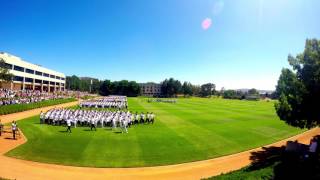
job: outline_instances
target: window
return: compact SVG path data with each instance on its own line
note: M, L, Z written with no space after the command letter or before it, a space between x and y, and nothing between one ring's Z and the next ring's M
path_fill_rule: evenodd
M45 81L44 79L43 84L49 84L49 81Z
M61 80L65 80L65 78L61 78Z
M55 78L60 80L60 77L59 76L55 76L57 77Z
M42 76L42 72L36 71L35 74L41 76Z
M36 79L35 78L35 83L40 83L41 85L42 81L43 80Z
M16 66L15 64L14 69L14 70L24 72L24 68L19 66Z
M61 85L59 84L61 83L56 83L57 86Z
M33 82L33 78L25 78L25 82L33 83L31 82Z
M54 75L50 75L50 78L55 78L55 76Z
M52 82L51 80L50 85L55 85L55 82Z
M22 82L23 81L23 77L19 76L14 76L13 81L21 81Z
M45 73L43 73L43 76L48 77L49 77L49 74Z
M5 63L5 68L10 69L12 69L13 65L8 63Z
M61 83L61 86L64 86L64 83Z
M34 70L28 69L26 69L26 73L33 74L34 74Z

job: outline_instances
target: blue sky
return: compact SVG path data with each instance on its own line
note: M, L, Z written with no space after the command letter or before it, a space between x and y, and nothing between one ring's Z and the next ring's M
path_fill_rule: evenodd
M222 0L120 0L116 1L100 0L69 0L65 1L31 0L27 1L9 0L2 0L0 18L0 50L16 55L30 62L37 64L71 75L96 77L100 79L122 80L127 79L142 82L152 81L159 82L166 78L172 77L197 84L212 82L216 84L218 88L245 88L274 89L282 67L288 67L287 58L289 53L295 55L303 51L306 38L320 38L320 1L316 0ZM208 29L203 29L201 23L206 19L210 19L212 23Z

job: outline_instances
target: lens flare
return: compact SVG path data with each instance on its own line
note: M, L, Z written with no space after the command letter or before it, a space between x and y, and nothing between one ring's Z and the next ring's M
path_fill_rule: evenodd
M205 30L209 29L210 28L212 24L212 20L209 18L207 18L203 20L202 23L202 29Z

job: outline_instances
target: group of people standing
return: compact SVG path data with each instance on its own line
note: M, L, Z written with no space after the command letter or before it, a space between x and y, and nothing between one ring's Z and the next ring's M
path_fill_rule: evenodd
M153 99L154 98L150 99L150 98L146 101L149 103L154 102L158 102L171 103L175 103L178 101L175 99L163 99L159 98Z
M67 132L71 132L71 127L84 126L90 127L92 130L96 130L96 126L106 127L110 127L113 129L120 127L122 131L128 133L128 128L132 125L136 124L149 123L154 123L155 119L155 115L152 113L132 113L129 111L104 111L94 110L72 109L68 109L61 108L57 109L52 109L45 113L43 112L40 113L40 123L43 124L43 123L55 125L67 125Z
M128 108L127 97L125 96L110 96L102 98L80 102L80 107L89 108L113 108L122 109L126 109Z

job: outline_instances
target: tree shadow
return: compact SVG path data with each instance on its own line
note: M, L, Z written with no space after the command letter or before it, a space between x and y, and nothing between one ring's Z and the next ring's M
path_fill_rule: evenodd
M249 172L261 169L268 167L273 167L273 175L272 179L320 179L320 173L319 146L317 153L313 154L309 152L309 146L307 145L296 142L288 141L286 146L278 147L263 147L261 151L252 152L250 159L252 161L250 166L245 170ZM317 140L319 145L320 136L314 136Z
M69 131L65 130L60 130L57 132L63 133L67 133Z

